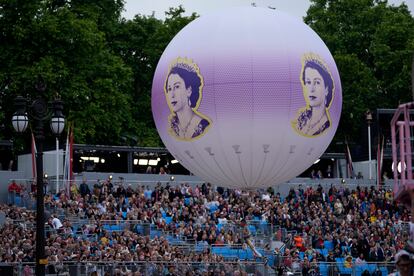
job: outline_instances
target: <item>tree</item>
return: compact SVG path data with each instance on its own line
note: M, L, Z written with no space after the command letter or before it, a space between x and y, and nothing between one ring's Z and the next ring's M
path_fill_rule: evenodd
M67 120L75 123L75 135L77 143L103 144L124 144L146 146L158 146L162 144L156 131L151 112L151 87L153 75L158 61L165 47L178 31L195 18L195 13L189 17L183 17L184 9L180 7L170 9L164 21L149 17L137 15L133 20L125 20L120 17L123 6L123 0L100 0L82 1L48 0L44 1L30 0L0 0L0 37L2 42L0 46L0 104L0 122L5 122L6 130L0 134L7 138L12 136L12 130L9 121L14 111L13 102L16 95L23 94L33 98L36 96L33 87L39 76L47 83L47 98L52 99L55 94L59 94L65 103L65 113Z
M47 84L47 98L52 99L57 92L65 102L65 113L67 120L75 122L75 134L77 143L106 143L115 144L120 143L121 132L129 128L129 124L132 120L129 91L132 77L130 68L124 64L123 60L112 52L108 45L105 34L101 29L99 17L87 12L92 7L84 4L84 13L81 12L75 1L67 2L63 1L7 0L0 0L0 37L2 42L0 46L0 61L2 65L0 71L0 82L3 88L0 97L4 109L0 117L10 118L13 111L13 98L19 94L26 94L30 97L35 98L34 84L39 76L43 78ZM11 136L10 124L5 123L8 127L5 135Z
M132 20L122 21L117 31L114 35L112 43L112 48L132 70L133 74L133 84L130 93L133 105L133 117L136 125L133 133L137 136L139 145L144 146L158 146L162 145L160 140L152 117L151 106L151 91L153 76L158 62L164 50L168 44L179 31L198 16L195 13L188 17L182 16L185 11L180 5L178 8L172 8L166 13L167 17L164 21L157 19L152 16L144 16L138 15Z
M354 141L358 141L361 122L365 121L364 114L367 109L375 110L377 108L396 108L398 104L411 100L410 74L412 57L414 53L414 20L405 4L396 7L390 6L386 0L311 0L311 5L304 20L325 42L333 55L338 67L341 78L343 97L343 110L336 140L343 141L345 136Z

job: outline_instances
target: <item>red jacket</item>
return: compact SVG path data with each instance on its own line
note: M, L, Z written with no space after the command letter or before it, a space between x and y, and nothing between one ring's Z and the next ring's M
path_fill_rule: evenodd
M17 184L17 183L13 181L9 186L8 189L9 192L15 192L16 194L20 194L21 190L22 190L21 186Z

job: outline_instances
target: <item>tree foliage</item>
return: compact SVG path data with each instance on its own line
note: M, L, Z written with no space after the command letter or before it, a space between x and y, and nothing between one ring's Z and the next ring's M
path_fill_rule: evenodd
M336 138L342 140L345 136L357 142L359 138L359 129L364 121L364 114L368 109L373 110L377 108L396 108L398 104L412 100L410 75L412 58L414 54L414 19L405 4L395 7L382 0L312 0L311 5L304 20L311 28L317 32L325 42L333 55L340 73L343 93L343 110L340 124Z
M131 91L132 101L134 105L133 116L138 123L137 134L139 144L146 146L155 146L161 143L152 118L151 107L151 90L153 77L158 61L164 50L173 37L186 25L197 17L194 13L189 17L183 17L184 10L181 6L177 8L171 8L166 14L167 16L164 22L151 16L150 17L137 15L133 20L122 21L113 39L113 49L124 61L127 66L133 70L133 87Z
M10 119L14 111L13 100L16 95L27 95L33 99L37 95L34 86L39 76L47 82L46 98L51 99L58 93L65 102L65 114L68 121L74 122L76 143L137 145L142 146L157 146L161 145L152 117L150 100L153 75L160 56L171 39L187 24L196 18L196 14L186 17L182 7L172 8L167 12L165 21L151 16L136 15L131 21L120 18L124 0L43 0L0 0L0 87L0 138L12 138ZM333 54L340 72L343 91L343 113L336 139L342 140L345 135L357 141L363 115L367 109L394 108L400 103L411 100L410 74L412 57L414 53L414 20L406 5L396 7L388 5L387 1L375 0L313 0L304 20L319 34Z
M161 144L152 119L150 101L152 77L159 58L166 45L178 31L196 16L183 17L183 8L171 9L165 21L158 20L153 17L137 16L132 20L125 20L120 17L123 6L123 0L100 0L82 1L48 0L44 1L28 0L0 0L0 65L0 124L7 126L0 134L0 138L11 138L12 134L10 120L14 111L13 100L18 95L25 95L32 99L37 96L34 87L40 76L47 84L46 99L52 99L58 93L65 103L65 115L68 122L73 122L75 126L76 143L107 144L125 144L145 146L157 146Z

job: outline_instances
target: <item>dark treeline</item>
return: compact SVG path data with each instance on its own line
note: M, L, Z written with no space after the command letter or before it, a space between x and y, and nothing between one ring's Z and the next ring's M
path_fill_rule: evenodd
M151 16L136 15L132 20L122 19L123 0L0 0L0 139L22 139L13 134L10 120L14 111L13 100L17 94L35 98L34 86L40 77L47 85L47 97L51 99L58 94L65 101L65 114L68 121L74 122L76 143L151 146L163 146L153 123L150 98L153 74L160 56L171 39L187 24L196 18L196 14L185 16L183 7L171 8L164 21ZM398 104L411 100L411 64L414 53L414 19L405 4L398 7L390 6L387 1L373 0L313 0L304 21L314 29L325 42L336 60L341 77L344 101L341 123L335 140L343 140L346 135L358 142L363 115L367 109L375 109L379 107L395 108Z

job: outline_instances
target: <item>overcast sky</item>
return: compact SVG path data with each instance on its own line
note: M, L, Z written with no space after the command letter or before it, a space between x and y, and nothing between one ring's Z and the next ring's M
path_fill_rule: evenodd
M177 7L181 4L186 11L187 16L188 15L194 12L200 15L223 8L235 6L249 6L253 1L257 6L264 7L272 7L290 14L301 18L306 15L306 12L310 4L310 0L231 0L125 0L125 10L123 13L123 18L132 19L137 14L146 15L150 15L154 12L156 18L165 19L165 12L171 7ZM388 0L389 4L398 5L404 2L407 4L412 14L414 15L414 0Z

